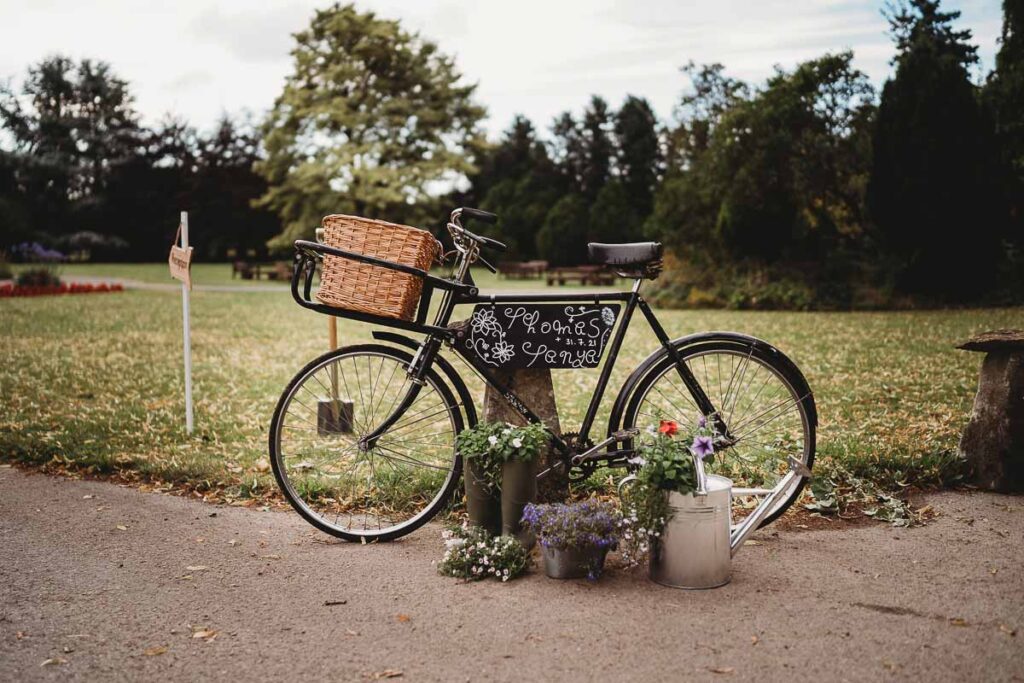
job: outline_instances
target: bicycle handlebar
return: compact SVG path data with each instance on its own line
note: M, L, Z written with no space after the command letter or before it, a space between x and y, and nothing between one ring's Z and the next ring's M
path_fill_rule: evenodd
M494 224L497 220L497 216L496 214L478 209L467 207L462 207L461 211L461 215L466 217L475 219L490 224Z

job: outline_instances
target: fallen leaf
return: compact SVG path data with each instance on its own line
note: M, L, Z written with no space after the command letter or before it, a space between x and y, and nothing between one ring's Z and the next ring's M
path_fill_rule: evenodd
M118 525L117 524L116 529L121 531L125 531L127 530L127 526L123 525Z
M255 462L254 468L259 472L267 472L271 470L271 465L268 459L264 458L261 458Z
M343 605L347 604L347 600L344 599L340 600L327 600L323 602L324 606L334 606Z
M66 659L59 657L53 657L55 658L50 658L43 661L40 666L46 667L44 666L59 665L64 664L68 661Z
M733 674L735 671L734 667L710 667L708 670L713 673L718 674Z
M403 614L399 614L395 617L397 621L403 623L411 621L411 617L409 615Z
M752 637L751 635L751 644L756 646L759 642L759 638L757 635L753 635Z
M203 565L193 565L191 566L186 566L186 570L192 572L199 571L203 571L208 569L208 567Z
M22 631L17 631L15 635L17 640L21 640L28 636Z
M403 673L401 670L388 669L373 673L368 676L374 680L402 677Z
M95 498L94 497L94 495L90 494L86 494L88 495L83 495L83 499L87 500Z
M949 621L950 624L956 626L965 627L969 625L965 619L958 617L950 618Z
M241 542L237 539L232 539L228 541L228 545L229 545L233 547L239 544Z
M755 546L759 546L763 544L759 541L753 540L749 540L745 541L744 545Z
M168 647L164 646L154 646L146 649L143 653L144 656L156 656L164 654L168 651Z
M350 629L346 629L345 634L348 636L352 636L352 637L360 635L359 634L359 632Z
M193 639L202 639L208 642L215 638L218 633L216 630L208 629L204 629L195 632L191 635Z
M1004 633L1012 637L1016 635L1016 629L1013 629L1004 624L999 624L999 630Z

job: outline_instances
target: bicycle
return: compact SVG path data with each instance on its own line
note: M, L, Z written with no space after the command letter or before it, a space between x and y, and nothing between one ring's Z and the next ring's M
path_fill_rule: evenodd
M478 422L476 407L464 380L441 350L453 351L528 422L541 422L537 415L495 375L495 356L484 356L469 338L486 325L451 324L456 306L475 305L474 313L512 304L531 312L556 303L573 311L599 309L607 330L604 344L596 353L598 363L605 348L609 351L578 432L550 437L558 462L575 480L586 478L599 467L634 469L639 430L666 418L685 425L710 415L717 431L715 463L709 469L734 480L734 516L749 512L782 478L790 457L810 469L814 460L817 418L813 394L798 367L768 342L734 332L702 332L671 340L640 292L644 280L657 278L662 268L662 246L655 242L588 245L591 259L634 281L630 291L540 294L481 294L471 275L470 266L478 262L497 272L480 254L483 249L505 250L501 242L469 231L461 224L465 218L494 223L496 215L476 209L460 208L453 211L446 226L454 245L452 274L444 278L423 270L311 241L298 240L290 290L295 301L309 310L422 335L419 341L395 331L373 330L374 342L344 346L310 361L289 383L279 399L269 430L270 459L277 482L293 508L317 529L349 541L389 541L418 529L447 505L459 483L463 463L455 450L456 434ZM326 256L347 259L415 276L423 281L423 292L414 319L403 320L328 306L310 298L317 263ZM638 308L660 344L625 380L613 404L603 436L595 443L590 436L626 333ZM777 519L799 496L807 476L796 476L776 498L760 525ZM444 292L432 321L427 320L433 290Z

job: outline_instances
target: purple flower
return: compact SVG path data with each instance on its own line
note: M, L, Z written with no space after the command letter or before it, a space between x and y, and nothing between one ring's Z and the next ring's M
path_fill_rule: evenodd
M702 460L708 456L714 453L713 439L708 436L696 436L690 447L691 452L696 456Z
M697 422L698 426L698 427L702 429L706 427L707 423L707 419L704 415L700 415Z

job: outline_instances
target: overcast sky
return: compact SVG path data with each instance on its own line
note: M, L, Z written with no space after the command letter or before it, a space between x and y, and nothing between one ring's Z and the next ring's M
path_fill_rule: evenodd
M777 64L787 68L828 51L853 48L857 65L879 86L888 74L892 48L880 2L841 0L475 0L362 0L356 5L402 21L406 28L419 31L453 55L466 78L479 84L478 99L489 109L488 130L497 134L516 113L524 113L545 130L560 110L580 110L593 92L616 104L628 93L647 97L662 118L668 117L686 81L678 69L688 61L725 63L729 75L760 83ZM0 0L0 78L21 77L28 65L54 53L105 60L130 83L145 123L153 123L170 111L206 128L222 113L246 110L258 115L270 107L290 69L291 34L307 25L314 8L329 4L310 0L91 0ZM946 8L963 10L960 27L972 30L985 74L992 68L1001 21L999 0L945 1Z

